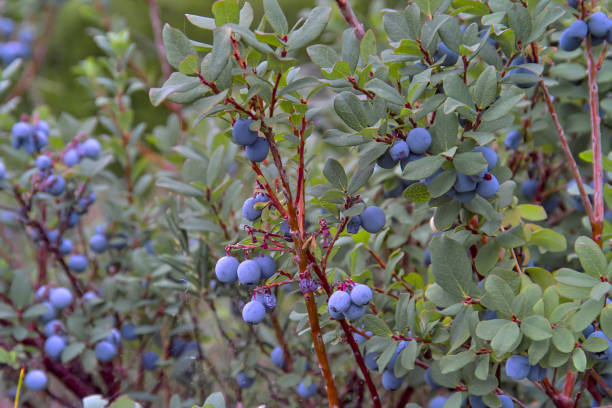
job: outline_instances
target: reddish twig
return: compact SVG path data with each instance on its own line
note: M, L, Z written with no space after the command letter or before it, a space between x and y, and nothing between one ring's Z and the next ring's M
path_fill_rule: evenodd
M365 36L364 28L357 18L352 8L347 0L335 0L340 12L344 18L347 23L355 29L355 35L359 41Z

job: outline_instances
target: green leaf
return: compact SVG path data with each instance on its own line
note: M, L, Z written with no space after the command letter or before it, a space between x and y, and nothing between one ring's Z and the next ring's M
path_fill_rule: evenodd
M12 319L18 316L17 315L17 314L13 307L8 304L1 302L0 303L0 319Z
M238 33L241 37L246 43L264 54L273 54L273 51L271 47L265 43L260 41L257 37L252 31L247 28L232 23L227 25L233 32Z
M374 93L379 96L383 99L387 101L396 105L404 106L405 102L404 98L400 94L396 88L377 78L374 78L365 85L365 89Z
M205 195L204 191L196 187L167 178L163 177L157 181L156 185L159 187L166 188L179 194L189 196L198 197L202 197Z
M341 93L334 98L334 109L338 115L344 122L347 125L353 129L358 131L368 126L367 115L362 103L357 96L350 92L345 91Z
M577 313L572 317L571 321L571 325L574 331L578 332L583 330L593 322L599 314L602 309L601 302L592 299L588 299L588 300L584 302Z
M493 103L497 95L497 72L494 66L489 65L479 76L473 88L473 97L477 107L484 109Z
M179 30L172 27L168 24L165 24L162 31L162 36L168 62L173 67L178 69L182 61L186 59L190 55L197 55L194 47L189 39Z
M377 53L376 37L373 31L370 28L360 42L360 55L363 62L367 64L370 56L378 54Z
M571 352L574 348L574 336L572 332L566 328L562 327L555 327L553 331L552 341L554 345L559 351L567 353Z
M430 195L426 185L423 183L414 183L404 190L403 196L407 201L411 202L420 203L424 203L428 201L430 197Z
M563 283L567 285L586 288L591 288L597 285L600 281L600 280L592 276L582 273L566 268L562 268L555 272L554 277L556 281Z
M216 26L214 18L205 17L191 14L185 14L185 16L189 22L197 27L208 30L213 30Z
M501 327L499 331L492 340L491 345L496 354L501 355L509 352L513 350L516 346L520 338L521 334L520 330L518 326L515 322L508 322L503 326Z
M218 28L219 27L229 23L239 23L240 14L239 0L220 0L214 2L212 6L212 11L215 18L215 22Z
M501 94L499 99L486 109L482 115L483 122L490 122L502 118L514 109L519 102L524 98L524 93L516 88L512 88L507 90Z
M121 396L112 403L108 408L137 408L138 405L129 397L127 396Z
M574 249L585 272L596 277L605 276L608 263L603 253L597 244L591 239L582 235L575 242Z
M522 204L518 206L522 218L533 221L539 221L544 220L548 217L544 208L540 206L532 204Z
M331 7L319 6L311 10L308 16L300 28L290 33L287 43L287 48L290 50L294 50L305 46L317 38L324 30L328 22L331 15Z
M33 319L46 314L49 310L48 306L44 304L34 304L26 309L26 310L23 314L23 318L26 319Z
M472 109L474 109L474 104L470 93L467 87L463 81L459 76L454 74L450 74L445 77L443 82L444 90L447 97L451 98Z
M474 175L479 173L486 169L488 165L481 152L468 152L457 154L453 159L453 163L456 169L461 173L468 175Z
M341 59L346 62L349 67L350 72L354 72L359 60L360 48L359 50L360 43L355 32L355 28L349 28L343 31L342 40Z
M27 274L23 271L18 271L20 272L14 273L9 292L9 297L14 307L21 310L25 306L31 303L33 295L31 284Z
M522 41L526 40L530 36L532 29L532 20L529 11L520 4L513 3L511 7L507 12L510 27L512 28L515 34L517 41Z
M216 392L207 397L204 403L204 408L208 408L206 407L209 406L212 408L226 408L226 403L223 394L220 392Z
M429 177L437 171L442 165L445 161L444 157L435 155L437 156L427 156L418 160L413 161L408 163L405 167L403 171L402 178L409 180L418 180Z
M333 185L342 190L346 189L348 181L342 165L336 160L332 158L330 158L326 161L323 173L328 181Z
M572 356L572 361L576 370L580 372L584 372L586 369L587 360L586 355L582 349L581 348L577 348L573 351Z
M515 296L511 288L505 280L496 275L489 275L485 281L484 288L486 292L485 296L481 300L482 303L492 310L504 312L512 310L512 303Z
M211 52L207 67L209 77L206 78L212 81L217 79L227 64L228 60L232 54L232 47L230 38L231 34L231 28L227 27L216 28L213 32L213 48Z
M375 167L371 164L364 167L360 167L351 178L347 191L348 194L352 195L356 193L361 187L365 185L371 176Z
M449 200L449 201L440 206L435 210L434 219L434 224L436 228L440 231L444 231L451 227L453 223L459 214L461 207L461 203L456 200Z
M600 337L589 337L583 342L582 347L583 349L589 352L596 353L602 352L608 349L610 346L609 342L605 339Z
M608 337L612 336L612 308L610 307L605 307L601 312L599 320L601 329Z
M410 370L414 369L415 363L418 353L418 345L416 341L409 341L405 348L400 352L399 358L401 366L406 370Z
M391 336L392 332L385 322L379 317L375 315L371 314L366 314L363 319L363 322L366 330L371 331L374 335L379 336L386 337Z
M80 342L76 342L70 344L62 351L61 358L63 365L69 362L75 358L82 353L85 349L85 344Z
M508 230L503 232L496 237L495 240L501 247L507 249L519 247L525 244L523 229L521 225L518 225Z
M151 88L149 91L149 97L153 106L158 106L166 99L173 94L186 93L194 90L200 87L202 96L206 92L206 88L201 84L200 80L196 77L192 77L178 72L173 72L162 86L161 88Z
M431 241L430 246L432 265L432 271L436 279L436 283L442 287L445 291L454 296L459 301L474 290L474 284L472 274L471 263L467 256L465 248L458 242L444 236L440 236L435 238Z
M277 1L278 0L264 0L263 3L264 10L264 14L266 19L270 24L270 25L277 34L283 35L287 34L288 30L288 23L286 17Z
M480 338L484 340L492 340L499 331L503 327L510 321L502 319L492 319L488 320L479 322L476 328L476 335Z
M542 316L536 315L532 315L534 316L529 316L522 320L520 328L524 335L528 338L532 340L539 341L549 338L553 336L552 329L550 323L547 319Z
M443 195L450 190L450 188L454 185L457 176L455 170L446 170L434 177L427 187L432 197L439 197Z
M451 355L447 355L442 358L440 362L440 366L442 374L446 374L455 371L459 370L464 367L468 364L475 360L476 356L474 350L467 350L465 351Z
M531 245L535 245L545 250L554 252L558 252L565 251L567 247L567 244L565 236L551 229L543 229L539 230L532 233L528 243Z
M570 81L579 81L583 79L587 76L585 68L582 64L573 62L567 63L555 64L550 70L550 72L553 76Z
M319 44L315 44L307 47L306 51L313 62L317 65L322 68L332 68L339 59L337 54L335 50L327 45Z
M421 40L422 44L425 49L429 49L434 39L436 34L440 27L447 23L451 17L447 15L436 15L433 20L425 22L422 27L421 32Z

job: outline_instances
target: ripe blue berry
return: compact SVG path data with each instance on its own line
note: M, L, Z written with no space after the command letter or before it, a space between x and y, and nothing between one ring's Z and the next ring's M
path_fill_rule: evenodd
M121 339L121 335L119 331L115 328L111 328L111 334L110 334L104 339L107 341L115 345L115 346L119 346Z
M61 176L51 176L46 180L47 186L45 191L55 196L60 196L64 192L66 185L65 179Z
M159 359L159 355L156 353L152 351L148 351L148 352L143 353L142 359L143 367L146 370L154 370L156 367L157 363Z
M478 396L472 396L474 395L468 397L468 399L472 408L487 408L487 405L483 402L482 397Z
M49 292L49 299L51 303L55 309L62 309L68 306L72 303L72 293L66 288L61 287L53 289Z
M115 345L109 341L103 340L98 343L95 347L95 354L97 358L100 362L108 362L112 360L116 355L117 351Z
M352 289L350 294L350 298L353 303L357 305L367 305L372 299L372 290L367 285L361 284L356 284Z
M261 278L261 269L258 263L252 260L245 260L238 265L237 271L237 275L240 282L241 283L248 286L257 284Z
M263 280L267 280L276 273L277 268L276 261L269 255L265 254L252 258L259 266L261 270L261 277Z
M229 255L223 257L218 260L215 266L215 270L216 276L219 281L223 283L230 283L234 282L238 279L237 274L237 269L239 265L239 261L235 258Z
M528 357L523 355L513 355L506 361L505 370L508 376L517 380L520 380L524 378L528 375L532 365L529 364Z
M521 191L522 193L527 199L532 200L535 198L537 191L539 187L539 183L537 180L531 179L526 179L521 185Z
M410 153L409 147L407 143L402 140L397 140L389 150L391 156L394 161L397 161L401 159L407 159Z
M535 86L539 80L539 77L535 73L528 69L524 68L514 68L510 70L509 69L507 77L517 74L524 77L517 78L516 86L523 89L530 88ZM525 64L531 62L522 55L514 59L510 66L515 66Z
M48 310L49 311L41 316L41 320L44 322L48 322L53 319L54 319L56 315L56 311L55 309L50 302L46 301L42 303L43 305L47 306Z
M84 255L76 254L71 256L70 257L68 261L68 266L73 272L80 273L84 272L87 268L88 264L88 260Z
M266 312L263 304L257 301L251 301L246 304L242 310L242 317L245 322L249 324L259 324L265 317Z
M57 320L52 320L45 324L44 332L47 337L50 337L57 334L61 334L65 332L66 329L64 325L61 321Z
M528 375L528 379L532 381L542 381L547 375L547 369L543 367L542 368L539 364L535 364L537 365L531 367Z
M250 161L257 162L262 162L266 158L269 151L269 145L267 140L258 137L256 141L250 145L246 146L246 156Z
M131 341L129 340L134 340L138 338L138 335L135 330L136 326L131 323L127 323L121 326L121 336L126 340Z
M608 33L612 27L612 21L605 13L601 12L596 12L591 15L587 22L588 26L589 33L593 36L598 37L607 37Z
M101 234L94 234L90 239L90 247L94 252L98 253L102 253L107 250L108 242L105 236Z
M414 128L409 132L406 140L409 146L410 152L417 154L423 154L430 148L432 141L431 135L427 129L423 128Z
M378 371L377 358L378 360L379 354L377 353L367 353L364 358L364 362L367 368L373 371Z
M258 219L261 215L262 211L253 207L257 202L254 197L250 197L244 201L242 208L242 216L248 220L252 222Z
M58 249L61 255L67 255L71 253L73 249L73 246L72 241L66 238L62 238L61 244L59 245Z
M41 155L37 157L36 162L36 166L40 171L49 169L52 165L52 161L50 157L45 155Z
M300 397L305 399L311 397L316 394L318 388L317 387L316 383L312 382L307 386L305 384L303 380L302 382L300 382L297 388L297 392Z
M46 375L43 371L39 370L32 370L27 373L25 377L25 381L24 382L26 387L31 390L36 391L41 390L45 388L47 383L47 379Z
M358 233L359 229L361 226L361 216L357 215L350 218L346 228L348 233L353 234L354 234Z
M502 405L501 404L501 408L512 408L514 407L514 403L510 397L506 395L498 395L498 397Z
M64 163L65 163L67 167L72 167L79 163L80 159L78 152L76 149L70 149L65 153L64 158Z
M335 311L330 308L329 303L328 305L328 311L330 315L331 318L338 320L344 320L344 314Z
M429 408L443 408L444 405L448 399L447 397L441 396L436 396L438 397L434 397L429 403Z
M404 381L404 377L399 377L399 378L395 376L392 370L384 370L382 378L382 384L385 389L392 391L399 389Z
M343 312L345 318L351 321L355 321L362 317L365 313L365 307L351 303L351 304L347 310Z
M458 55L453 51L448 48L442 41L437 44L435 55L434 53L434 61L437 62L443 58L445 59L442 63L443 66L451 66L456 64L458 59Z
M357 344L360 344L366 341L367 339L366 337L358 333L353 333L353 337ZM373 335L371 331L368 331L365 333L369 336Z
M267 313L268 312L273 311L276 306L276 296L272 293L262 293L258 292L254 294L254 300L260 302L264 307Z
M254 143L258 137L258 132L253 131L249 128L253 121L249 119L238 119L234 124L232 130L232 135L233 139L237 144L245 146L250 145Z
M476 191L476 193L485 198L489 198L494 197L499 189L499 183L496 177L488 173L478 184Z
M270 355L271 360L274 365L280 368L284 368L285 364L285 360L283 351L282 347L278 346L272 350L272 351Z
M505 140L505 144L506 148L511 149L517 149L519 146L522 140L522 133L518 131L514 130L507 134Z
M474 150L475 152L479 152L482 154L488 165L488 171L489 171L493 170L496 166L498 161L498 157L496 152L491 148L487 146L477 146Z
M24 139L30 136L31 132L31 127L28 123L19 121L21 122L19 122L15 123L12 128L12 135L17 138L22 139Z
M362 212L361 217L361 221L363 229L371 233L377 233L385 226L386 220L385 214L383 210L376 206L369 206Z
M581 42L586 36L588 32L588 28L587 23L581 20L576 20L565 30L562 32L559 43L561 48L566 51L572 51L580 47Z
M64 338L56 335L52 335L45 341L44 346L45 353L52 359L56 359L59 357L66 346L66 342Z
M100 144L96 139L90 138L85 141L81 146L84 154L87 157L94 160L98 158L100 154L101 150L101 146Z
M247 374L243 373L239 373L236 378L238 384L240 388L248 388L252 386L254 382L254 379L248 376Z
M477 188L477 182L467 175L461 173L457 173L457 177L455 183L453 187L456 192L461 193L473 191Z
M386 367L384 368L390 370L394 371L395 364L401 352L409 343L409 341L401 341L397 343L395 352L394 353L389 361Z
M609 346L607 349L601 352L591 353L595 359L600 360L612 360L612 341L601 331L597 330L590 334L587 338L592 338L596 337L601 338L607 341Z
M431 263L431 254L429 248L427 248L424 252L424 262L426 266L430 265Z
M379 167L386 169L392 169L397 163L397 161L393 159L389 150L387 150L384 154L379 157L376 162Z
M328 302L329 309L337 313L343 313L348 310L351 304L351 296L347 292L340 290L336 291L329 297Z

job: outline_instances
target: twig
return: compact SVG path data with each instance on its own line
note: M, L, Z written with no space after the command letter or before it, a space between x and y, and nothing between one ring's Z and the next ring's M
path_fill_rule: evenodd
M160 61L164 81L170 76L171 69L166 57L166 54L162 38L162 30L159 9L159 7L156 0L147 0L148 4L149 12L150 19L155 40L158 57Z
M336 0L336 3L342 16L344 17L345 21L355 29L355 35L359 41L365 36L365 32L363 26L359 21L356 16L353 10L347 0Z

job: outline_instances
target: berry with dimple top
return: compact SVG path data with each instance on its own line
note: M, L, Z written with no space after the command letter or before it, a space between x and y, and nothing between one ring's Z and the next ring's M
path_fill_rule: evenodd
M453 187L455 191L461 193L473 191L477 188L477 182L475 181L469 176L461 173L457 173L457 177Z
M351 303L351 304L347 310L343 313L345 318L346 318L351 321L353 321L357 320L362 317L365 313L365 307Z
M77 273L81 273L85 271L88 265L88 261L86 257L84 255L77 254L70 256L70 257L68 261L68 267L73 271Z
M91 138L85 141L82 145L82 149L85 156L94 160L98 158L100 154L101 150L101 146L100 143L95 139Z
M505 370L508 376L517 380L520 380L526 377L529 373L531 366L529 363L528 357L523 355L513 355L506 361Z
M522 193L525 197L526 198L530 200L534 199L537 193L539 187L539 183L537 180L531 179L526 179L521 185L521 191Z
M356 284L352 289L350 294L350 298L353 303L359 305L367 305L372 299L372 290L367 285L361 284Z
M358 233L359 229L361 226L361 216L357 215L350 218L346 228L348 233L353 234L354 234Z
M154 370L156 367L157 363L159 359L159 356L156 352L150 351L143 353L142 359L143 367L146 370Z
M258 283L261 278L261 269L258 263L253 260L245 260L238 265L237 271L237 275L240 282L244 285L254 285Z
M307 387L303 381L298 385L297 390L298 395L302 398L309 398L316 394L318 388L317 387L316 383L312 382L311 382Z
M488 171L489 171L493 170L496 166L498 161L498 156L496 152L491 148L487 146L477 146L474 150L475 152L479 152L482 154L488 165Z
M505 140L505 144L506 148L513 149L517 149L519 146L522 140L522 133L518 131L514 130L507 134Z
M115 345L109 341L103 340L98 343L95 348L95 354L98 360L102 362L108 362L112 360L116 355L117 351Z
M78 152L76 149L70 149L65 153L64 158L64 162L67 167L72 167L79 163L80 159Z
M245 146L249 145L254 143L258 137L257 132L253 131L249 128L253 121L249 119L238 119L234 124L232 130L232 135L233 139L237 144Z
M387 150L384 154L379 157L376 162L379 167L386 169L391 169L397 165L397 160L394 160L389 150Z
M329 309L337 313L344 313L351 305L351 295L343 290L336 291L329 297L328 302Z
M487 173L483 179L478 184L476 191L476 193L485 198L489 198L494 197L499 189L499 183L496 177L488 173Z
M389 150L391 157L395 161L408 158L410 152L408 144L402 140L397 140Z
M343 320L344 318L344 314L333 310L330 307L328 303L328 311L330 315L331 318L338 320Z
M271 360L274 365L280 368L284 368L285 364L285 360L283 351L282 347L278 346L272 350L272 351L270 355Z
M240 388L248 388L252 386L254 382L254 379L248 376L247 374L243 373L239 373L236 378L238 384Z
M385 389L392 391L399 389L404 381L404 377L396 377L392 370L384 370L382 378L382 384Z
M441 396L436 396L438 397L434 397L429 403L429 408L443 408L444 405L448 399L447 397Z
M605 37L612 28L612 22L605 13L600 11L592 14L589 18L587 22L588 26L588 30L591 35L597 37Z
M367 353L364 358L364 362L367 368L373 371L378 371L377 358L378 360L379 354L377 353Z
M32 370L27 373L25 377L24 382L25 386L29 389L35 391L41 390L45 388L47 383L47 379L46 375L43 371L39 370Z
M410 152L417 154L423 154L430 148L432 141L431 135L427 129L423 128L414 128L409 132L406 140L409 146Z
M107 336L105 340L108 341L117 346L120 344L121 339L121 335L119 331L115 328L112 328L111 330L111 334Z
M261 279L268 279L276 273L277 268L276 261L269 255L263 254L252 259L259 265L261 272Z
M55 196L60 196L64 192L66 185L65 179L61 176L50 176L45 183L46 185L45 192L49 193Z
M456 64L458 60L458 54L457 54L446 46L442 41L437 44L435 55L434 53L434 61L438 62L440 60L444 57L444 61L442 63L443 66L451 66Z
M45 341L44 346L45 353L52 359L56 359L59 357L66 346L66 342L63 337L56 335L52 335Z
M276 296L272 293L266 293L256 292L253 297L254 300L261 303L264 307L267 313L268 312L273 311L276 306Z
M237 270L239 265L239 261L234 257L228 255L223 257L218 260L215 266L215 273L218 280L224 283L230 283L235 282L238 278L237 274Z
M246 156L250 161L257 162L262 162L266 158L269 151L269 145L267 140L258 137L256 141L252 144L248 145L245 150L246 152Z
M242 316L244 321L249 324L259 324L265 317L266 312L263 304L257 301L251 301L246 304L242 310Z
M44 332L47 337L50 337L57 334L61 334L65 332L66 329L64 325L61 321L57 320L52 320L45 324Z
M49 169L52 165L52 161L50 157L45 155L41 155L37 157L36 162L36 167L40 170L45 170Z
M377 233L385 226L386 220L385 214L383 210L376 206L369 206L362 212L361 217L361 224L364 230L371 233Z
M51 289L49 293L49 299L51 303L55 309L63 309L71 304L73 299L72 294L67 288L60 287L60 288Z
M107 249L108 243L107 239L106 238L103 234L94 234L90 239L90 247L94 252L98 253L102 253Z
M257 201L254 197L248 197L244 202L242 208L242 216L248 220L252 222L256 220L261 216L262 210L258 209L254 207Z

